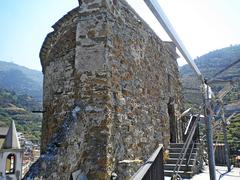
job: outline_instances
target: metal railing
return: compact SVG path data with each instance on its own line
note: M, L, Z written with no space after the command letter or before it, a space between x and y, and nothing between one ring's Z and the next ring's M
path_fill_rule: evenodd
M141 167L133 176L130 180L164 180L164 171L163 154L163 145L160 145L151 156Z
M194 149L195 143L195 141L192 141L192 147L190 153L186 159L186 165L188 166L190 162L191 157Z
M195 133L196 129L198 125L199 117L200 119L200 113L197 118L195 120L189 133L185 142L181 151L177 162L173 172L172 179L176 179L179 175L178 174L182 165L182 163L184 159L185 158L190 145L193 139L193 137ZM191 158L191 154L190 153L189 158ZM194 144L191 145L194 146ZM188 163L188 160L187 161Z

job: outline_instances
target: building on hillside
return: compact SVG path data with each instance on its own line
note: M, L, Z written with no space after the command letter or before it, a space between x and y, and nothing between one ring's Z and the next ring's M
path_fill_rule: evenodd
M17 133L14 121L12 121L11 126L8 128L4 128L0 127L0 180L10 179L14 180L18 180L22 178L22 165L23 151L20 146L19 139L18 141Z
M8 132L8 129L10 128L6 127L0 127L0 150L5 140L6 136Z

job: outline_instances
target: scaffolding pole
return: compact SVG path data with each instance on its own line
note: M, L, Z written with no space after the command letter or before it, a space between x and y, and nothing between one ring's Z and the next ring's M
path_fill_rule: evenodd
M207 139L208 161L210 177L210 180L216 180L215 160L215 157L213 143L213 136L212 119L211 101L211 97L212 98L210 93L211 93L210 87L208 85L206 81L204 92L204 113L205 118L206 134Z
M222 125L224 137L224 146L226 161L226 163L228 170L229 173L231 170L231 165L229 155L230 155L229 150L229 146L227 138L227 122L225 118L224 108L223 106L223 102L221 102L222 104L221 103L222 109Z
M204 79L200 71L191 57L189 53L180 39L177 34L167 17L163 11L157 0L144 0L146 4L152 12L158 21L162 26L165 30L171 39L175 44L180 52L193 70L197 76L200 80L203 86L206 86ZM205 106L205 118L207 134L207 135L208 156L209 160L210 180L216 180L215 162L213 146L213 134L212 125L211 123L212 119L210 105L210 101L207 97L207 99L204 98ZM204 97L208 96L208 91L205 91ZM207 89L209 89L209 87L207 84Z
M199 79L203 82L203 78L201 73L199 69L196 65L186 48L179 37L178 36L174 28L173 27L165 14L159 4L156 0L144 0L146 4L152 12L158 21L162 26L167 33L171 39L175 44L187 62L196 74Z

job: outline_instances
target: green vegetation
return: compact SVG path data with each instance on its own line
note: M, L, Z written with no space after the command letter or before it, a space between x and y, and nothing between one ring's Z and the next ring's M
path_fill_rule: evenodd
M39 71L32 70L22 66L12 63L0 61L0 126L6 126L10 125L11 120L15 120L17 131L24 133L25 137L33 141L39 141L41 134L41 130L42 114L34 114L30 112L33 110L39 110L43 108L41 108L42 94L42 73Z
M42 99L42 74L40 71L32 70L22 66L12 63L0 61L0 88L6 89L11 91L15 91L18 94L26 94L33 97L39 101L43 100Z
M240 123L240 114L236 116L232 119L230 124L228 128L228 133L229 131L228 136L229 142L231 149L231 151L236 152L238 150L240 150L240 135L239 131Z
M31 140L36 142L40 140L41 132L41 126L42 118L41 114L34 114L30 112L33 110L37 110L41 109L41 104L39 103L31 97L26 95L17 95L15 92L2 89L0 89L0 126L9 126L12 120L14 120L16 124L17 131L23 133L27 139Z
M227 129L228 131L228 132L227 136L230 148L231 153L234 154L238 151L236 150L240 150L240 135L239 131L240 123L240 114L236 116L230 120L230 124ZM222 129L218 129L218 134L215 134L215 139L217 139L218 137L219 142L223 143L224 142L224 138Z
M209 79L215 75L215 74L240 58L240 45L235 45L237 46L232 46L211 52L207 54L197 58L195 61L197 65L206 78L207 77ZM185 96L186 106L192 106L196 108L202 103L202 100L200 92L201 91L191 90L193 88L199 88L199 81L198 81L188 65L181 67L180 69L184 91ZM228 127L228 139L230 144L231 152L235 152L240 149L240 115L236 115L231 121L231 123ZM233 89L225 96L224 101L225 105L233 103L236 103L235 111L240 109L237 104L240 100L240 79L235 85ZM235 79L240 76L240 62L238 64L228 70L218 78L226 80ZM221 83L216 84L211 84L212 89L216 94L223 88L225 84ZM219 142L223 142L223 136L221 128L220 130L215 133L215 141L219 135ZM226 113L227 115L232 113Z
M215 75L218 72L237 60L240 59L240 45L234 45L236 46L232 46L211 52L207 54L197 58L195 61L197 65L203 74L203 75L209 79ZM195 104L198 103L198 104L202 102L200 94L200 91L190 90L186 88L199 88L199 82L195 75L191 69L188 65L184 65L180 69L182 80L183 85L185 89L186 98L185 98L187 103ZM230 79L234 79L238 76L239 78L240 74L240 63L238 63L238 64L231 68L219 77L220 78L226 80ZM235 87L224 99L226 103L230 103L230 101L235 101L240 99L240 82L236 83ZM211 84L212 87L214 92L216 93L221 89L223 88L224 84L220 83L216 84Z

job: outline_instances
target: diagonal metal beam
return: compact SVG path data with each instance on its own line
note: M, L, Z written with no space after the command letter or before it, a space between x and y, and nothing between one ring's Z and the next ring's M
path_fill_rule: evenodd
M222 79L226 77L224 77L221 79L215 79L211 81L211 84L216 83L229 83L227 82L235 83L239 81L240 81L240 76L235 76L231 79Z
M197 76L201 82L204 87L208 87L206 92L204 92L205 96L205 97L209 97L209 93L208 95L209 90L209 86L205 83L204 78L200 71L193 60L185 47L175 31L165 14L156 0L144 0L147 5L155 16L156 18L165 30L177 47L178 49L186 60ZM209 110L211 109L209 105L211 100L208 98L204 100L205 108L205 120L207 135L208 152L209 158L209 163L210 179L212 180L216 180L215 162L213 146L213 134L211 122L212 118L211 114Z
M233 83L230 83L230 82L226 84L223 89L222 88L216 96L217 99L221 99L222 100L224 96L225 98L226 94L228 94L233 88Z
M177 119L177 121L181 119L183 117L190 112L191 108L189 108L183 112Z
M226 120L226 122L230 121L236 114L239 114L236 112L232 113Z
M201 81L204 82L203 79L203 77L199 69L196 65L189 53L185 47L181 40L178 36L176 32L165 14L159 4L156 0L144 0L147 5L150 9L156 18L165 30L169 36L175 44L187 62L196 74Z
M209 80L208 79L208 83L210 83L215 80L218 76L222 74L229 69L239 63L240 63L240 59L237 60L223 69L221 70L217 73Z

